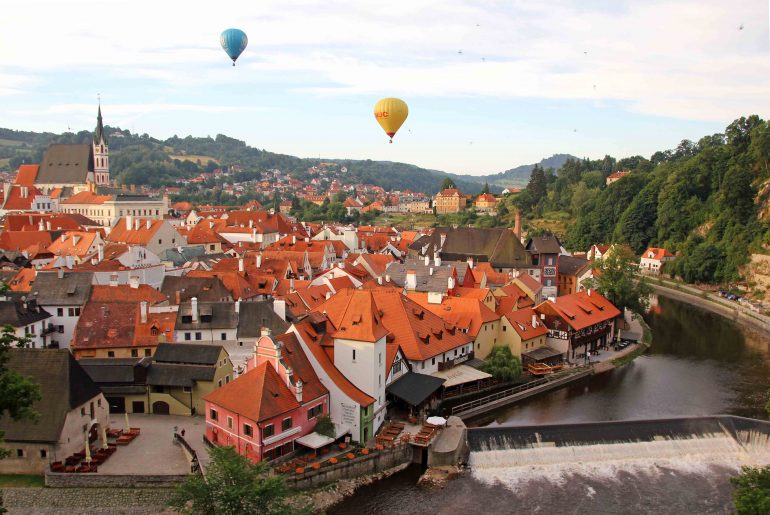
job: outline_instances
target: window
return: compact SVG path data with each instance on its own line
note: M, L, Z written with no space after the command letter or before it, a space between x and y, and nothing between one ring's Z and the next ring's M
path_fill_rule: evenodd
M253 431L252 426L251 426L247 424L243 424L243 433L245 436L252 437L253 435Z
M63 333L64 331L64 326L62 325L58 325L57 328L58 333Z
M138 357L138 350L136 349L132 349L131 352L131 356L134 357Z
M379 353L379 364L382 365L382 353Z
M202 333L200 332L196 332L195 335L195 340L199 340L198 341L202 339Z
M115 357L115 355L114 351L108 351L108 353L107 353L109 358L111 358Z
M225 382L226 384L230 382L230 376L228 375L226 376L225 377Z
M16 453L17 457L21 457L20 458L24 457L25 454L23 449L17 449Z
M184 386L183 388L183 392L187 393L191 393L192 392L192 388L188 386Z
M158 243L159 245L162 244L162 239L158 239Z
M187 332L186 332L184 337L186 341L192 340L191 339L191 333Z
M228 416L227 419L227 427L230 429L234 428L233 427L233 421L232 417Z
M505 325L502 326L503 332L506 332L507 329Z
M144 349L144 356L147 357L151 356L151 349Z
M392 371L393 375L394 375L400 372L402 363L402 362L399 358L392 366Z
M286 431L292 427L292 419L293 418L289 417L282 420L282 431Z
M352 351L352 360L355 361L356 359L356 351L354 348Z
M458 349L454 349L454 357L456 357L458 353Z
M86 413L85 408L86 407L81 407L80 413L81 411L81 416L85 416Z
M210 409L209 419L216 421L218 420L218 414L216 410L214 409Z
M57 316L61 317L64 316L64 309L62 308L57 308Z
M322 404L318 404L318 405L311 408L307 411L308 420L310 420L323 413L323 406Z
M436 363L436 359L434 356L432 359L432 365L435 365Z
M227 336L225 332L221 333L221 340L227 340Z
M81 312L81 308L80 307L76 307L75 310L75 316L80 316Z
M378 375L378 380L379 386L382 386L382 381L381 374Z
M213 250L211 251L215 250L215 245L211 244L210 246L210 250Z
M100 407L101 407L101 399L99 399L101 398L97 399L97 406Z
M274 428L273 424L269 424L264 427L263 433L263 437L266 438L274 435Z
M40 449L39 454L40 454L40 458L47 458L48 454L46 449Z

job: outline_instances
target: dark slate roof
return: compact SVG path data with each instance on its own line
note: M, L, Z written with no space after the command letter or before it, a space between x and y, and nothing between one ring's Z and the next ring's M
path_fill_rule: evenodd
M136 367L142 367L146 368L150 363L150 358L83 358L78 361L95 383L102 385L108 384L123 383L133 384L138 380L142 383L145 374L140 373L137 378Z
M147 379L147 384L161 386L173 386L182 387L184 386L193 387L196 381L212 381L217 367L208 365L194 365L162 363L153 363L149 369Z
M194 258L205 254L205 247L202 245L194 245L178 248L170 248L165 250L160 256L161 260L166 261L170 261L175 266L181 266Z
M560 254L561 250L561 244L556 236L550 235L546 235L542 236L538 236L530 238L527 244L526 249L531 252L541 254Z
M564 255L559 255L558 260L558 269L560 274L570 275L574 275L583 267L590 263L587 259Z
M99 105L97 120L97 125L94 134L93 140L95 144L99 144L102 139L106 145L107 141L105 133L104 133L102 116L100 107Z
M419 238L408 247L412 250L422 256L428 255L431 259L437 250L443 260L465 261L470 256L480 262L489 261L494 267L503 268L517 268L531 265L531 258L522 244L510 229L502 228L438 228L430 235ZM442 246L442 236L445 241Z
M37 305L35 301L9 300L4 300L0 302L0 325L10 325L14 327L22 327L35 322L49 318L52 315Z
M217 345L191 344L173 343L161 343L157 346L153 361L153 367L159 363L187 364L194 365L215 365L224 347Z
M387 392L403 400L412 406L418 406L422 403L443 385L445 379L435 377L428 375L413 372L409 372L386 388Z
M272 301L260 301L258 302L241 302L240 306L238 330L237 335L238 338L253 338L261 336L261 327L266 327L270 329L273 335L284 334L290 325L280 318L274 311Z
M89 144L51 144L47 149L40 164L40 168L35 181L38 184L53 184L82 183L86 182L88 172L94 170L93 146Z
M169 300L172 304L176 302L176 292L180 291L181 302L188 302L195 296L199 302L218 302L224 300L232 300L232 296L230 292L224 285L219 278L213 277L189 277L185 276L179 277L166 275L162 284L161 291Z
M199 320L197 323L191 322L187 323L183 322L183 317L191 315L191 303L185 303L180 306L177 317L175 330L182 330L235 328L238 326L238 315L235 311L235 302L198 302ZM211 322L206 322L202 321L204 316L211 316Z
M67 349L23 349L11 348L9 352L8 367L24 376L31 377L33 381L40 385L42 399L34 404L33 408L39 415L36 420L26 420L14 421L6 414L0 417L0 431L5 431L5 441L50 442L58 441L68 412L89 401L101 393L101 391Z
M30 293L39 304L45 306L84 305L90 297L93 278L93 272L64 272L63 277L59 278L59 272L38 272Z

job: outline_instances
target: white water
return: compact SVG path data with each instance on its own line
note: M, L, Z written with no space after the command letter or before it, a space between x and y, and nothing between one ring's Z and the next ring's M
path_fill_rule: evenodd
M615 480L620 472L658 476L676 471L708 476L713 466L726 467L738 471L742 465L761 466L770 464L770 441L767 435L741 435L742 445L725 433L696 435L680 439L660 439L650 442L625 442L557 447L546 442L525 448L489 448L471 453L469 461L473 475L476 479L489 484L500 483L515 491L530 481L539 479L562 485L573 475L578 474L600 479Z

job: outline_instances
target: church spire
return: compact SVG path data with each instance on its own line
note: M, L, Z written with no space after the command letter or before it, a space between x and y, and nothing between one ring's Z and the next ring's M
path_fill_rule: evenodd
M99 103L97 119L97 124L94 135L94 144L107 143L104 133L102 117L100 103Z

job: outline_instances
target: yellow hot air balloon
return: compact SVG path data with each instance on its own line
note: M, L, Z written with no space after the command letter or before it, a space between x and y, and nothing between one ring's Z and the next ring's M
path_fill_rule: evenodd
M390 143L392 143L392 139L398 130L402 126L408 115L408 107L406 103L400 99L396 98L383 98L376 103L374 107L374 115L380 125L390 138Z

